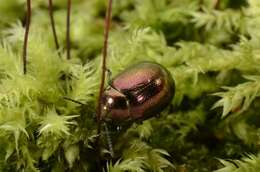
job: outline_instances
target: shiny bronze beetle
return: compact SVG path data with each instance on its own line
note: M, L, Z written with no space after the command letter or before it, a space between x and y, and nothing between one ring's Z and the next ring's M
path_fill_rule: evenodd
M137 120L143 120L154 116L159 114L167 105L169 105L174 96L175 90L175 84L173 79L171 75L167 69L161 65L153 62L142 62L131 66L123 71L112 79L104 92L102 100L102 105L103 109L102 118L105 121L111 120L114 121Z

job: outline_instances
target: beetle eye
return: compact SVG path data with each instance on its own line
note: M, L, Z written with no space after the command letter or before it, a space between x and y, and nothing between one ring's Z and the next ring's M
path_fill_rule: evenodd
M125 98L121 97L122 98L117 99L114 105L114 108L123 109L127 109L128 107L127 108L127 103Z

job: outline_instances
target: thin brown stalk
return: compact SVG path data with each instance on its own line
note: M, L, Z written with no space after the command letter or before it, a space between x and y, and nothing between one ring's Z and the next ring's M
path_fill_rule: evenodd
M98 134L100 133L100 129L101 113L102 109L101 108L102 104L101 100L103 93L104 89L105 77L106 67L107 55L108 39L109 35L109 31L110 25L112 4L112 0L108 0L109 2L107 9L105 23L104 38L103 47L103 51L102 66L101 81L99 91L98 101L97 114L97 121L99 125L98 130Z
M214 3L214 9L219 9L220 4L220 0L215 0Z
M199 11L203 11L204 0L199 0Z
M103 54L102 59L102 66L101 79L100 83L98 100L97 113L96 119L97 121L97 145L99 157L100 155L100 141L101 127L101 123L102 103L102 99L104 88L106 68L107 55L108 41L110 27L112 11L112 0L108 0L108 5L107 5L105 21L104 34L103 50L102 53ZM101 171L102 168L100 167L101 161L99 158L99 170Z
M59 46L60 48L57 35L55 26L55 22L53 14L53 5L52 0L49 0L49 13L51 25L54 39L55 44L57 51L58 49L59 51ZM58 51L58 55L61 56L60 52Z
M71 49L70 34L70 23L71 7L71 0L67 0L67 14L66 29L66 43L67 55L67 59L70 59L71 57L70 49Z
M23 52L23 73L26 74L27 72L27 50L28 40L30 27L31 15L31 0L27 0L27 13L26 18L25 33L24 37Z

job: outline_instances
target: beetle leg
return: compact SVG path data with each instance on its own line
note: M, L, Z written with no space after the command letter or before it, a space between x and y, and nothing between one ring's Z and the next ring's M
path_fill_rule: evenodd
M104 123L105 131L105 133L108 145L110 154L113 159L114 156L114 151L112 142L111 138L110 133L109 131L106 123Z

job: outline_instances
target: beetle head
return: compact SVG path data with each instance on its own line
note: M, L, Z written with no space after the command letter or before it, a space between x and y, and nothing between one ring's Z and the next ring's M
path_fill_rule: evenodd
M102 120L106 120L105 121L109 120L113 120L117 121L129 118L129 112L128 101L125 95L119 91L113 88L109 87L110 88L107 88L103 94L102 101Z

